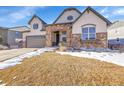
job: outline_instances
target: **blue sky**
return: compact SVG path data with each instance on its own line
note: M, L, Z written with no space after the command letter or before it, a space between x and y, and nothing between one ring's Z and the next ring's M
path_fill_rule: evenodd
M73 6L36 6L37 7L33 6L31 7L27 6L29 7L23 6L25 7L21 6L12 6L14 7L10 6L0 6L0 27L11 27L18 26L29 25L27 24L28 22L34 14L38 15L41 18L46 22L49 24L53 22L65 8L69 8ZM124 7L114 6L116 7L112 6L111 7L109 6L95 6L91 7L93 8L107 18L111 21L114 22L112 21L120 20L124 20ZM72 7L76 8L80 11L83 12L86 7L87 6L74 6Z

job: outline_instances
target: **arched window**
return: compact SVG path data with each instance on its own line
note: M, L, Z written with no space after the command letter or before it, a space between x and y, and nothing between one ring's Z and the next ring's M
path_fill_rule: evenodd
M81 36L82 40L92 40L96 39L96 26L94 25L86 25L82 26L82 38Z

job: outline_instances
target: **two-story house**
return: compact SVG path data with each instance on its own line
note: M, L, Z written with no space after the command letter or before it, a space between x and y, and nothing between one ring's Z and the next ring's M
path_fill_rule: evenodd
M46 33L45 28L46 24L42 19L35 15L34 15L28 23L30 28L30 32L24 33L23 36L23 40L25 43L25 45L23 46L30 48L38 48L45 47L46 43Z

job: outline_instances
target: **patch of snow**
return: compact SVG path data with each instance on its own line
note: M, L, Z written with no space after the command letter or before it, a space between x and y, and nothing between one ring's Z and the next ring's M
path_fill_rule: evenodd
M124 66L124 53L112 52L97 52L93 51L95 52L91 51L83 51L79 52L55 52L60 54L63 55L68 55L80 57L90 58L97 59L99 60L108 62L123 66Z
M0 69L4 69L9 67L14 66L17 64L21 64L21 61L25 58L30 58L34 56L36 56L48 51L52 51L56 49L58 47L44 47L46 48L42 48L32 52L26 53L17 57L15 57L0 63Z
M102 52L116 52L108 48L86 48L82 47L81 49L80 47L80 50L85 51L89 51Z
M0 86L5 86L7 84L0 84Z
M0 80L0 86L5 86L7 84L2 84L2 82L4 81Z

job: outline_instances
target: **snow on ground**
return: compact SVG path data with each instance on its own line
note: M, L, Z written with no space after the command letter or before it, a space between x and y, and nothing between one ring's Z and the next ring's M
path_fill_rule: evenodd
M0 86L5 86L7 84L4 83L3 85L2 82L4 81L0 80Z
M39 55L43 53L48 51L52 51L56 49L56 47L50 47L52 48L45 47L47 48L42 48L32 52L26 53L17 57L15 57L0 63L0 69L4 69L9 67L14 66L17 64L21 64L21 62L24 58L28 58Z
M0 86L6 86L6 84L0 84Z
M68 55L80 57L90 58L97 59L99 60L108 62L123 66L124 66L124 53L112 52L96 52L86 51L83 51L79 52L55 52L63 55Z

